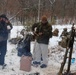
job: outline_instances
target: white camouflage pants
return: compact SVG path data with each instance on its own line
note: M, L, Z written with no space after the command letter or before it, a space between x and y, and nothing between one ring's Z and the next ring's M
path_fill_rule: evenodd
M33 52L33 57L34 61L41 62L41 56L43 60L42 64L47 64L48 62L48 45L44 44L41 44L36 42L34 48L35 46L35 48Z

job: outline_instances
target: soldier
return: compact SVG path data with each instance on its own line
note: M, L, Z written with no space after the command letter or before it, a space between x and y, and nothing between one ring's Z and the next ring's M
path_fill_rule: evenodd
M64 28L64 29L61 35L62 39L63 40L59 41L59 45L60 45L64 48L66 48L68 43L69 37L69 32L67 32L67 28Z
M67 36L68 35L67 28L64 28L62 33L61 36L62 37L63 36Z

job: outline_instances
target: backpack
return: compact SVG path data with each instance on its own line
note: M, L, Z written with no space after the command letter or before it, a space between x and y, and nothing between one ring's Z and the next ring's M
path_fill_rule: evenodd
M64 36L64 38L63 36L61 41L59 41L59 45L64 48L66 48L68 43L68 41L67 43L68 38Z

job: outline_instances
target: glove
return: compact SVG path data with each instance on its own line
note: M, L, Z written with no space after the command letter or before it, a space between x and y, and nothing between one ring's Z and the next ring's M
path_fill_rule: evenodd
M12 28L9 26L7 26L7 29L10 30Z

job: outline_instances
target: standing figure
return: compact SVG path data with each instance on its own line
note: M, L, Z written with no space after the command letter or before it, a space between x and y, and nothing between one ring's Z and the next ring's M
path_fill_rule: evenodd
M5 61L5 57L7 50L7 44L8 34L12 28L10 25L9 26L7 21L8 19L5 14L1 14L3 15L0 15L0 65L3 69L5 65L6 67Z
M68 34L67 28L64 28L60 36L61 37L69 35Z
M36 65L40 65L41 68L46 68L48 63L48 48L49 38L53 37L52 36L52 26L48 23L47 18L46 16L42 16L41 22L38 23L35 34L36 35L36 39L35 50L35 59L33 60L33 64ZM41 60L41 58L42 58L42 59Z

